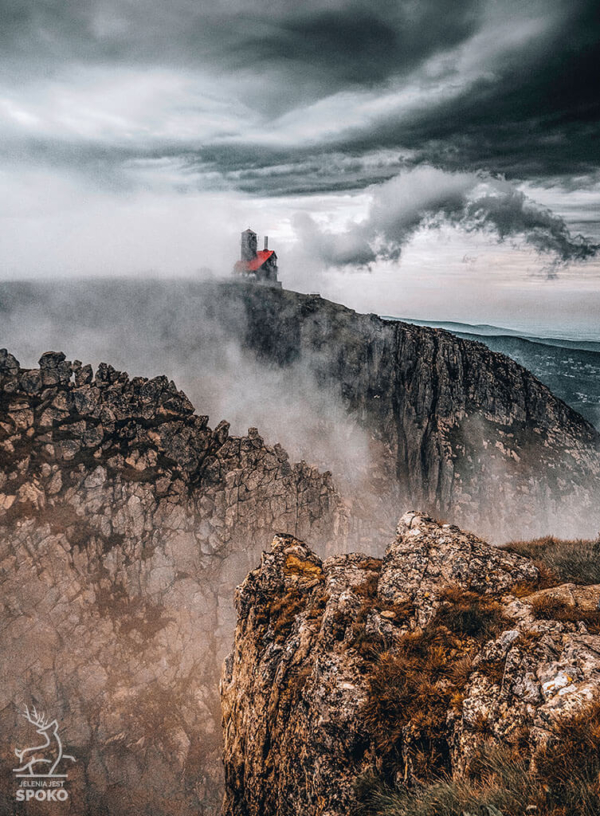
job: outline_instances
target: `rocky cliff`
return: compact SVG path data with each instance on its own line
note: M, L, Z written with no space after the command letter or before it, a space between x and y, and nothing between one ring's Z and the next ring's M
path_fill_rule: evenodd
M4 349L0 353L0 571L2 590L2 623L0 638L1 813L15 812L15 750L36 744L36 730L22 715L26 706L57 720L65 748L76 760L68 765L70 799L61 805L61 812L85 816L99 814L210 814L218 812L221 793L221 749L218 674L234 628L233 590L277 529L326 544L344 534L344 512L330 476L303 464L292 465L281 446L268 447L254 428L244 437L229 436L226 422L211 430L205 416L196 416L188 398L165 377L132 379L103 363L96 369L67 361L62 353L45 353L37 369L25 369ZM25 812L34 814L37 802L29 803Z
M588 422L557 398L528 371L504 355L492 352L482 344L457 338L448 332L381 319L375 315L362 315L318 297L283 291L262 292L249 286L242 293L230 285L224 302L243 306L243 344L271 363L288 367L300 362L309 367L321 387L336 390L349 412L380 443L372 455L381 478L388 482L387 495L397 506L420 506L458 523L474 527L497 542L513 537L547 533L573 535L573 514L589 518L585 530L581 521L578 534L593 535L600 524L600 436Z
M362 554L336 555L323 561L305 544L290 535L277 535L258 568L249 574L237 593L238 622L234 649L225 664L222 688L226 783L224 816L346 816L350 813L435 816L466 812L496 816L595 814L600 806L598 749L600 745L600 587L567 584L521 555L494 547L452 526L413 512L404 515L382 561Z
M235 283L108 281L47 286L37 283L0 285L0 306L5 336L21 348L34 350L23 328L35 324L35 341L82 349L92 359L109 359L146 371L155 371L158 358L162 370L177 378L208 414L243 417L243 427L254 424L323 469L332 469L338 482L351 473L354 481L343 489L352 506L360 548L386 545L397 521L397 507L414 506L472 528L494 541L545 534L592 536L600 526L600 440L594 429L521 366L481 345L438 330L362 315L316 296ZM366 437L365 446L350 460L347 455L354 444L350 426L341 434L344 417Z
M6 337L20 329L20 346L52 334L97 350L110 341L117 359L129 358L156 372L155 353L169 372L180 371L196 393L198 405L214 414L216 383L234 396L226 404L243 415L256 411L296 443L306 427L285 419L299 405L298 422L320 401L308 450L314 463L352 447L356 427L368 441L365 458L337 459L343 500L330 476L303 462L293 466L280 444L266 444L255 428L234 437L223 422L212 428L168 378L131 378L108 365L84 366L58 353L44 353L37 368L22 367L7 351L0 352L0 569L4 618L1 636L2 809L13 810L15 750L34 743L36 729L21 715L25 705L55 718L74 761L69 771L71 814L216 814L221 794L220 734L217 675L236 623L230 599L276 530L285 550L291 537L309 540L319 556L300 549L274 571L270 598L257 594L257 618L246 603L240 623L257 642L271 644L263 683L255 692L277 725L252 724L253 712L231 696L241 685L252 689L262 676L239 678L234 664L228 686L227 762L231 807L245 807L243 796L255 796L265 809L303 786L287 769L286 750L278 755L288 793L261 793L260 764L251 751L253 737L262 745L271 775L271 735L287 727L300 691L309 695L313 649L322 649L326 687L316 686L327 728L310 730L307 764L332 782L339 767L317 752L320 745L347 760L350 776L339 784L340 803L355 797L352 774L375 768L386 785L414 772L419 752L395 733L371 733L381 713L372 707L368 719L353 726L354 704L387 680L336 656L351 640L364 660L389 639L427 626L432 588L399 600L378 559L353 555L321 563L323 555L361 546L376 555L402 500L415 499L451 518L477 523L496 538L536 531L597 529L598 450L595 431L526 372L507 359L442 332L383 321L310 296L232 284L131 284L114 282L52 290L39 286L0 286L0 305ZM515 581L536 581L532 564L465 537L456 574L466 573L467 599L449 594L442 603L462 609L474 600L473 557L482 575L489 559L503 592ZM449 640L435 623L440 649L455 653L462 667L477 658L482 638ZM465 722L435 742L443 768L460 740L467 746L476 730ZM301 632L308 665L291 640L306 610L308 624ZM335 729L338 716L357 737L349 750ZM432 733L445 729L449 701L443 694ZM497 599L478 605L493 634ZM427 547L410 562L411 575L430 562ZM435 571L454 561L443 548L436 555ZM283 648L294 663L291 670L273 661ZM443 673L454 696L465 693L458 680ZM289 743L305 734L300 714L298 730L287 737ZM329 706L349 698L347 714ZM564 620L559 634L573 634L572 621ZM242 746L247 748L248 767L239 768ZM35 317L35 340L24 336ZM238 668L250 673L251 661L244 659ZM337 686L337 671L349 673Z

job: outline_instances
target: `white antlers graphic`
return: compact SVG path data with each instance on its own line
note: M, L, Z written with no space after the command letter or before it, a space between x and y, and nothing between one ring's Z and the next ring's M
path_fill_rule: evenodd
M58 724L56 719L49 721L42 712L38 712L34 706L31 711L26 705L23 715L36 729L37 733L44 737L45 742L40 745L14 750L21 767L12 770L19 776L65 777L67 775L54 773L62 760L69 760L75 762L75 757L63 753L62 742L58 733ZM36 773L35 765L50 766L45 773ZM35 756L38 751L52 754L53 758L48 758L44 756Z

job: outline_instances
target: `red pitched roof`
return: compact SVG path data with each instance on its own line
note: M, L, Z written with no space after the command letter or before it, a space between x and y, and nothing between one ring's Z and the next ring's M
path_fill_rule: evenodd
M246 271L256 271L274 254L273 250L261 250L257 252L257 257L251 261L245 261L245 267Z

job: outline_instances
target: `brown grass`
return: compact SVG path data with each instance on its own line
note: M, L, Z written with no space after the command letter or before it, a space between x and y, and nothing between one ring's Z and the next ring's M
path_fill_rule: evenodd
M501 814L505 816L522 816L526 812L536 816L597 816L600 812L600 705L596 700L586 711L556 729L553 740L537 757L535 767L531 767L524 740L520 746L499 746L492 743L484 744L472 762L467 774L453 776L444 773L428 784L421 784L410 789L393 790L376 777L362 778L356 788L362 806L360 812L365 816L454 816L460 814ZM486 732L486 724L482 723L482 733Z
M285 713L288 708L298 702L304 688L311 676L313 671L313 664L305 664L307 665L293 667L289 670L284 687L281 692L279 704L280 713Z
M492 683L499 684L502 682L505 670L505 661L482 661L477 666L477 672L488 678Z
M473 660L469 653L452 661L449 674L455 688L459 689L463 689L466 685L473 671Z
M383 564L383 560L378 558L368 557L358 564L358 568L362 570L371 570L375 572L380 572Z
M277 643L283 643L288 636L298 615L305 609L307 602L307 597L296 588L292 588L281 597L272 601L269 605L268 610L268 618L273 629L274 634L274 638Z
M492 598L462 589L458 587L448 587L441 596L442 604L437 612L436 621L439 625L445 626L454 634L465 637L470 637L479 642L483 642L492 638L509 625L500 604Z
M600 633L600 610L583 610L580 608L566 604L559 599L548 596L543 596L532 600L531 606L535 616L540 619L574 623L583 622L587 627L591 633L596 634Z
M427 627L405 634L397 644L379 654L370 669L367 680L368 699L364 715L378 754L388 760L399 754L405 734L405 727L409 726L417 747L425 757L429 757L428 774L446 763L449 750L446 738L446 719L449 708L459 708L462 702L462 693L472 672L472 657L482 643L498 634L506 625L501 606L494 599L457 588L449 588L444 594L442 603L435 617ZM500 668L490 666L487 671L499 673Z
M589 707L576 716L564 721L555 730L552 739L537 759L536 766L537 777L548 790L548 797L555 807L563 810L555 809L555 813L600 813L600 698L596 697ZM577 807L583 805L582 810L578 812Z
M283 596L273 598L263 605L256 606L254 610L254 624L265 629L272 627L275 642L283 643L290 634L296 620L301 613L306 612L306 620L319 623L323 616L327 604L328 598L321 586L304 588L294 587L289 588Z
M519 598L526 597L540 590L554 587L564 583L558 574L551 570L542 561L535 561L534 564L538 570L539 576L537 580L531 581L520 582L514 585L510 590L512 594Z
M596 699L578 715L556 726L551 741L537 754L534 766L530 765L526 734L521 734L515 744L500 746L489 742L483 744L478 755L473 758L468 773L462 775L443 773L426 784L418 784L409 789L398 790L390 788L378 777L371 775L358 780L357 792L363 816L456 816L467 813L479 816L500 813L504 816L523 816L529 806L532 816L597 816L600 812L600 697ZM483 720L479 728L484 735L489 728Z
M570 582L587 585L600 583L600 539L594 541L588 540L561 540L551 537L546 537L529 541L514 541L504 545L504 549L532 559L538 567L546 571L546 575L559 583ZM535 589L544 588L539 585ZM546 584L550 586L557 584Z
M384 602L377 598L377 591L379 575L375 573L370 575L363 583L353 587L353 593L361 600L361 604L353 619L351 626L351 644L364 659L373 660L390 645L381 635L366 632L366 626L369 616L372 611L393 613L392 621L396 624L406 623L414 613L414 606L409 602L396 604ZM342 614L336 622L340 639L344 637L348 621Z

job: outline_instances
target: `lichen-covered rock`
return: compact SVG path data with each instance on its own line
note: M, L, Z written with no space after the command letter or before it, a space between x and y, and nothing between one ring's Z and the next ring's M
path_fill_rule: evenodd
M482 593L500 593L520 582L534 581L538 575L538 569L527 559L500 549L493 548L475 536L449 524L440 525L432 519L415 512L409 512L402 517L398 525L396 540L390 545L385 556L378 585L378 597L389 603L411 602L418 611L419 624L425 625L434 613L441 592L450 585Z
M70 773L70 798L60 811L74 815L151 813L155 816L217 813L222 792L220 717L218 711L218 675L234 627L233 590L277 529L317 539L323 546L344 532L344 511L329 474L323 474L303 463L292 465L283 449L266 445L255 428L242 438L229 435L227 422L211 430L205 416L196 416L187 397L166 378L132 378L102 363L95 372L55 351L42 355L39 369L24 370L4 349L0 353L0 577L4 618L0 632L0 728L2 735L0 810L12 813L14 749L32 737L20 712L28 704L58 719L64 743L77 760Z
M370 573L368 558L355 555L334 557L323 563L305 546L292 537L277 536L271 552L263 554L260 568L249 574L235 597L239 616L235 650L226 660L222 688L226 781L225 816L236 814L286 816L299 813L345 813L352 798L352 783L366 738L359 710L364 699L364 685L358 666L347 658L346 650L339 641L341 616L355 617L361 601L352 588L362 586Z
M558 586L540 590L527 596L524 601L532 606L544 601L556 603L584 611L596 611L600 609L600 585L590 585L582 586L571 583L566 583Z
M383 561L359 554L330 557L322 562L304 544L289 536L276 536L271 553L264 553L259 568L250 573L237 592L238 622L233 653L225 661L221 690L225 744L226 789L223 816L348 816L360 803L360 781L376 776L397 789L428 778L429 773L459 773L466 770L484 745L526 746L533 764L562 722L582 713L600 693L600 613L596 610L598 588L567 585L536 591L536 584L547 579L530 560L496 548L459 529L413 512L404 515Z

